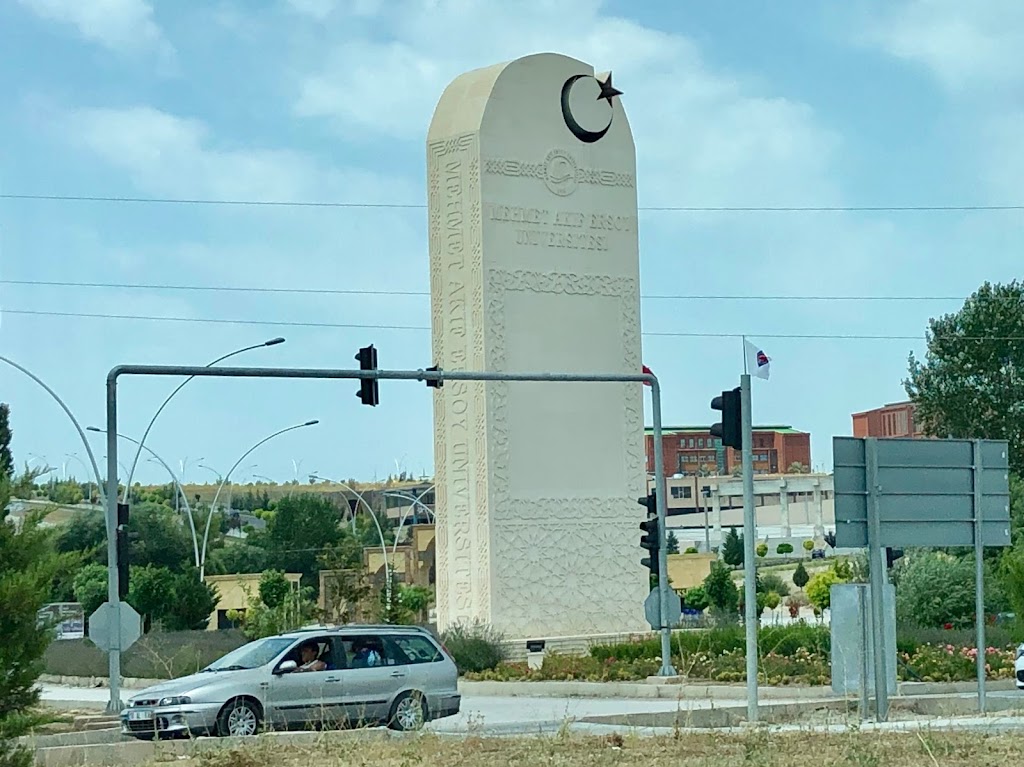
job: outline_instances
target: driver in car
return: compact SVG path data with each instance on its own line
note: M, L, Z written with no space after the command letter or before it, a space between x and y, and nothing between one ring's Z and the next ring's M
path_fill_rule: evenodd
M296 670L302 672L313 671L323 671L327 669L327 664L319 657L318 646L314 643L307 643L301 647L300 652L301 663Z

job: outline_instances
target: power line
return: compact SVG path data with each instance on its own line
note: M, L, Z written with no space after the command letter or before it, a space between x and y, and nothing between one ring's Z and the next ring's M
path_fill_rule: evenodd
M258 287L254 286L210 286L152 283L146 284L4 279L0 279L0 284L51 287L91 288L206 292L231 292L265 294L393 296L425 297L430 296L430 291L414 291L359 289ZM744 300L767 301L855 301L859 302L920 301L965 301L965 296L887 296L837 295L725 295L703 294L647 294L640 297L647 300L716 300L737 301ZM998 298L1017 301L1015 297L1007 296Z
M0 199L41 201L167 204L217 206L375 209L425 209L427 205L420 203L370 203L366 202L261 200L145 197L0 193ZM649 212L979 212L1024 211L1024 204L1016 205L974 205L842 206L641 206L638 210Z
M340 329L389 330L429 332L431 328L427 326L319 322L311 321L252 320L244 319L186 317L69 312L2 308L0 313L34 316L69 317L93 319L208 324L231 324L235 325ZM924 335L816 334L745 332L747 333L652 331L646 331L641 334L647 337L709 338L732 338L755 337L761 339L913 341L925 341ZM1024 341L1024 336L958 336L961 340L992 341Z

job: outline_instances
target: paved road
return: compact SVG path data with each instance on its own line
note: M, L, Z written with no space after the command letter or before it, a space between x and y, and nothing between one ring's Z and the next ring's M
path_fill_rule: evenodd
M711 707L712 701L679 701L658 699L535 697L465 696L462 702L462 710L459 715L430 723L429 728L437 732L454 733L477 732L482 733L536 731L555 729L567 722L593 716L653 712L672 712L681 707L685 710ZM109 689L70 687L43 684L42 688L42 701L65 708L103 710L109 698ZM717 701L716 705L722 706L722 701ZM123 691L124 696L132 691Z

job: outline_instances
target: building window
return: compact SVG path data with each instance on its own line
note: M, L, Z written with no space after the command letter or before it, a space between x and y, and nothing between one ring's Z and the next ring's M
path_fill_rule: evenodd
M695 447L695 442L694 438L689 438L689 445L688 445L691 449Z
M704 438L698 438L698 442L697 447L703 449L705 445L704 444Z
M688 486L671 486L671 494L674 499L688 499L692 497L692 488Z

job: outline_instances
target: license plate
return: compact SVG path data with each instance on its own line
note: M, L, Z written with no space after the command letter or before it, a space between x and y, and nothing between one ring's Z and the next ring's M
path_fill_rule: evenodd
M153 713L149 710L128 711L128 717L129 721L150 721L153 717Z

